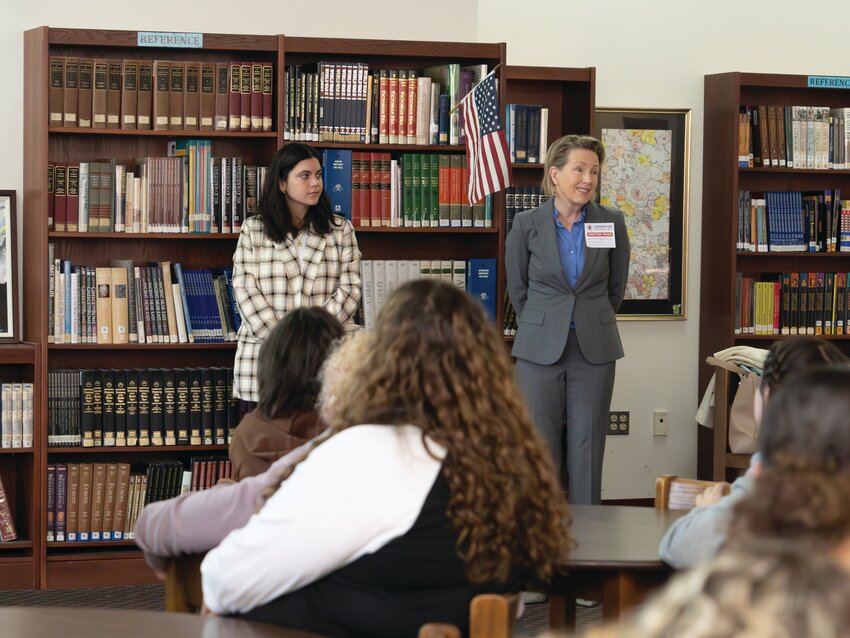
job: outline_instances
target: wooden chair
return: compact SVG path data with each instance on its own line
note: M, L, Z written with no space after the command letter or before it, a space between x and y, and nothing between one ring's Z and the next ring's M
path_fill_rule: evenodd
M683 478L672 475L661 475L656 480L655 509L688 510L695 508L695 498L707 488L713 486L717 482Z
M199 554L173 558L168 565L165 584L166 610L172 612L197 613L202 609L203 601L200 566L204 556ZM510 638L514 627L519 599L519 595L480 594L474 597L470 604L470 631L469 638ZM440 623L428 623L420 628L417 638L462 638L459 630L455 625Z
M502 595L496 594L481 594L474 597L470 604L470 629L469 638L511 638L514 627L519 599L519 594ZM458 628L452 624L434 623L428 623L420 628L417 638L460 638L461 634Z
M200 568L204 555L198 554L178 557L171 560L166 571L165 592L165 611L191 613L198 613L202 609L203 601L202 586Z

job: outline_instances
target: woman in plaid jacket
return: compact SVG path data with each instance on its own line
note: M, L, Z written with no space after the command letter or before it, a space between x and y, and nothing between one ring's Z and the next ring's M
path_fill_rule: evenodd
M323 189L320 155L312 147L295 143L281 148L273 157L258 206L258 213L243 223L234 257L233 286L242 321L239 331L234 373L234 395L241 400L240 415L253 409L258 399L257 359L262 342L283 315L294 308L305 306L322 306L350 329L354 326L352 319L361 299L360 254L353 227L349 221L332 213L329 200Z

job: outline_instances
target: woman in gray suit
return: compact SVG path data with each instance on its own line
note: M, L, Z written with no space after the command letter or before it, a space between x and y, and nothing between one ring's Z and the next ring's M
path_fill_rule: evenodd
M624 295L631 251L623 213L594 203L605 147L591 136L566 135L553 143L548 151L542 185L545 194L551 196L541 207L517 214L506 242L507 288L518 317L518 330L512 352L516 360L517 377L532 417L550 447L557 468L561 466L565 447L569 486L569 500L573 503L599 503L605 439L615 374L615 361L624 356L615 315Z

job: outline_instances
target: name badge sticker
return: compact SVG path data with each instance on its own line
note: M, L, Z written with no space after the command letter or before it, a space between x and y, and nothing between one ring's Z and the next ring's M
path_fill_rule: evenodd
M615 239L614 222L608 222L606 223L585 223L585 236L586 246L590 248L616 248Z

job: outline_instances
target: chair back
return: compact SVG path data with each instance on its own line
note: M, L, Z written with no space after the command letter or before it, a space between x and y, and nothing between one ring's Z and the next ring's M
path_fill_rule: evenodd
M656 480L655 508L675 510L692 510L695 506L694 499L707 488L713 486L717 482L683 478L673 475L661 475Z
M198 554L173 558L170 562L166 571L165 592L165 611L191 613L199 613L203 605L203 598L200 568L204 555Z
M500 595L496 594L481 594L474 597L470 604L470 629L469 638L510 638L513 632L519 600L519 594ZM420 628L417 638L461 638L461 633L456 626L443 623L428 623Z

